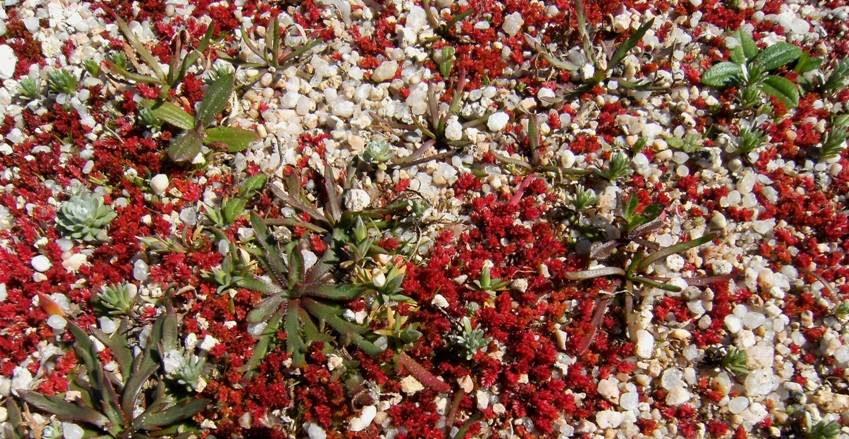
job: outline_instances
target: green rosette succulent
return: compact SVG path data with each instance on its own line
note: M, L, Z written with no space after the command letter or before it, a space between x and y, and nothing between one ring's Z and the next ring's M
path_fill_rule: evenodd
M57 215L57 227L64 237L79 239L89 242L93 241L104 240L106 228L117 215L111 207L104 204L104 199L100 194L84 193L72 197L61 206Z

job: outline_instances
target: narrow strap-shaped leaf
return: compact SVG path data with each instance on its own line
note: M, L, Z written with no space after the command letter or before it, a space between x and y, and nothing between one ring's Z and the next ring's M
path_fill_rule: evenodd
M305 212L315 219L327 221L327 219L324 214L319 211L314 207L303 202L300 198L293 194L292 195L288 194L276 185L272 185L271 189L273 193L287 204L296 209Z
M334 224L339 221L342 215L341 204L338 193L336 189L336 184L333 175L332 168L329 163L325 163L324 178L325 189L328 199L328 206L330 213L330 218L333 220Z
M367 340L360 334L351 334L351 339L362 351L371 356L375 356L381 354L384 350L373 343Z
M237 220L242 214L245 208L247 201L243 198L237 198L239 197L228 200L224 205L223 212L224 218L227 224L231 224Z
M622 268L616 267L602 267L602 268L573 272L565 272L564 277L570 280L585 280L599 277L619 275L623 277L626 273Z
M206 408L211 401L207 399L196 399L181 402L164 410L152 412L146 412L133 420L133 429L145 431L158 429L163 426L165 426L190 418Z
M246 377L257 367L268 352L269 346L283 318L287 311L287 305L279 308L268 322L265 331L253 349L251 356L247 363L240 368L240 371L244 372Z
M301 300L303 305L311 315L321 320L323 320L341 334L360 334L366 332L367 328L353 324L343 319L338 315L339 310L309 298L305 298Z
M159 355L163 355L167 352L178 348L179 344L179 323L172 304L172 292L168 291L165 295L165 306L166 312L159 317L162 321L162 336L160 342L161 346L165 349Z
M126 78L134 81L138 83L151 84L157 84L164 85L160 79L145 75L134 73L127 70L111 62L106 63L108 69Z
M333 340L333 337L327 334L321 333L319 329L312 320L312 319L304 308L299 308L299 314L306 343L309 344L315 341L323 341L328 342Z
M405 352L401 351L398 355L398 362L414 377L423 384L440 393L447 393L451 391L451 386L437 377L426 369L420 364L410 357Z
M142 353L137 356L133 366L133 373L128 377L124 377L127 381L122 393L121 399L121 403L125 419L131 419L134 409L136 405L136 401L142 389L144 384L160 366L156 363L144 365L144 359L145 353Z
M110 421L106 416L91 408L75 404L58 397L54 396L43 395L37 392L31 391L17 390L23 400L45 412L54 414L63 420L82 422L90 424L104 430L108 428Z
M278 16L275 16L266 31L266 50L269 54L268 60L270 61L270 65L276 68L280 67L278 58L279 52L280 32Z
M127 339L123 334L126 330L126 319L122 319L121 326L110 336L95 327L91 329L93 335L106 346L110 349L112 356L118 364L122 376L125 382L128 378L132 369L133 361L133 355Z
M742 48L747 61L754 59L758 55L759 51L756 43L750 34L741 30L738 30L740 45Z
M293 365L300 365L304 360L305 344L300 334L300 318L299 314L300 300L294 299L289 302L284 323L284 329L286 333L286 352L293 356Z
M163 83L166 76L162 70L157 59L153 55L138 39L133 33L125 21L121 17L114 13L114 17L118 26L136 52L140 55L145 62Z
M307 289L310 296L319 297L332 300L353 300L361 294L363 290L362 286L350 284L337 284L333 285L323 285L311 286Z
M269 233L266 225L262 218L255 213L251 212L251 223L256 235L257 241L262 249L266 260L271 270L271 274L280 285L286 285L286 280L287 268L277 249L268 242L269 238Z
M798 59L802 53L802 49L792 44L786 43L778 43L773 45L768 46L755 57L753 61L760 64L765 71L770 71L778 68Z
M454 28L454 25L460 21L461 21L475 12L475 8L471 8L458 14L453 17L446 23L445 28L447 32Z
M205 130L206 137L204 139L204 144L210 144L216 142L224 143L229 147L228 152L237 152L245 150L253 142L260 140L260 136L255 132L239 128L229 127L213 127Z
M627 39L616 49L608 64L608 68L611 69L615 67L623 60L630 50L632 50L642 39L646 33L652 26L655 19L653 18L641 26Z
M321 234L325 234L330 231L326 229L314 224L302 221L289 218L275 218L273 219L267 219L266 222L269 225L281 225L293 227L302 227L317 233Z
M205 95L198 108L196 117L198 125L205 127L213 122L219 114L221 114L226 106L233 91L234 83L234 78L232 74L223 74L218 77L210 86Z
M187 130L173 140L167 151L170 158L176 162L184 162L194 159L202 150L202 137L194 130Z
M701 78L701 82L706 85L719 88L727 86L740 80L744 74L741 66L732 62L720 62L712 67L702 74Z
M304 283L305 273L305 261L300 249L297 245L289 247L287 254L289 272L288 285L290 291Z
M285 299L282 295L277 294L261 300L248 315L247 319L249 323L256 324L266 321L278 310L283 303Z
M666 291L675 292L681 292L682 290L680 287L667 283L662 282L644 277L640 276L633 276L629 279L634 282L639 282L652 287L661 289Z
M716 236L716 234L711 233L684 243L680 243L666 247L651 254L641 261L637 267L637 272L641 271L648 267L656 261L673 254L680 253L685 251L702 245L713 240Z
M180 107L171 103L165 101L153 103L151 109L154 115L161 120L184 130L191 130L195 125L195 118Z
M316 46L324 42L324 39L316 39L312 40L300 48L288 54L281 60L280 64L284 66L291 61L299 57Z
M785 104L789 108L793 108L797 107L800 99L798 88L793 82L781 76L769 75L759 84L760 89L766 93L777 98Z

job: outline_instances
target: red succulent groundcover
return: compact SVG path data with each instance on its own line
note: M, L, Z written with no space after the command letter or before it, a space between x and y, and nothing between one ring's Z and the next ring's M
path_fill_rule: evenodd
M849 134L849 5L845 1L709 0L608 1L448 0L160 1L6 0L0 25L0 408L0 437L11 438L610 438L849 437L848 248Z

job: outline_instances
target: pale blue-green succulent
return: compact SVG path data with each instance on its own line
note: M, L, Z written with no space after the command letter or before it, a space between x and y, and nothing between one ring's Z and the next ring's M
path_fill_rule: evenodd
M56 218L58 229L63 236L89 242L94 241L101 241L106 239L106 229L109 224L117 215L111 207L104 204L104 197L98 194L84 193L72 197L61 206Z

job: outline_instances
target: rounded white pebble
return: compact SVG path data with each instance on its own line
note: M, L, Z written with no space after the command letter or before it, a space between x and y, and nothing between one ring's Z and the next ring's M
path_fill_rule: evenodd
M371 201L369 194L365 190L359 189L352 189L345 194L344 203L347 210L355 212L361 211L367 207Z
M318 425L311 422L304 425L304 426L310 439L326 439L326 432Z
M38 255L31 259L31 266L37 271L42 273L48 271L52 267L52 263L50 261L47 257L42 255Z
M117 328L117 324L111 318L104 316L98 320L102 331L107 334L112 334Z
M62 423L63 439L80 439L84 436L84 432L83 428L73 423L64 422Z
M491 131L498 132L505 128L509 120L509 116L504 112L496 112L489 116L487 126Z
M169 185L169 181L168 177L164 174L157 174L151 178L150 183L151 188L155 194L159 195L164 194L167 189Z
M728 406L730 412L736 415L741 413L749 406L749 402L748 398L742 396L734 398L729 401Z
M134 279L142 282L146 280L148 276L149 272L149 268L147 263L139 258L134 264L133 273Z
M59 331L64 330L67 324L67 320L63 317L59 315L51 315L47 320L47 325L53 329Z
M350 423L350 431L357 432L361 431L369 426L375 418L377 411L375 405L371 405L364 407L359 417L352 419Z
M654 337L648 331L644 330L639 330L637 333L637 341L636 352L635 352L638 357L646 359L651 358L653 350L654 344Z

